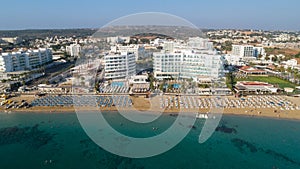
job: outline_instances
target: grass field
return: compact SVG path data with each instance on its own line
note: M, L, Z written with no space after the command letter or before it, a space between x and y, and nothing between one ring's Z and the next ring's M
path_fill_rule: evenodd
M296 86L296 85L288 81L281 79L277 77L258 76L250 76L246 78L235 79L238 81L253 81L266 82L274 85L274 86L282 88L282 89L286 87L295 88Z

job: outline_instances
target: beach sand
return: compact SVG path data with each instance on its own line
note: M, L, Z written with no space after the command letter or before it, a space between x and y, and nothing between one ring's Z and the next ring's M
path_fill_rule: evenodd
M253 108L249 107L247 108L229 108L219 109L223 114L234 115L239 115L253 117L265 117L276 118L293 119L300 120L300 110L281 110L277 108ZM113 106L114 107L103 107L99 108L93 107L76 107L76 108L72 106L68 107L61 106L47 107L35 107L25 108L15 109L17 108L6 110L5 111L4 106L1 106L0 109L1 112L23 112L23 113L27 112L48 113L54 113L69 112L71 113L77 111L100 111L98 110L105 111L118 111L117 107ZM152 112L158 111L162 111L158 105L153 104L151 110L149 110L150 106L149 100L143 97L131 97L133 102L133 106L136 110ZM23 100L30 102L36 98L31 95L22 95L22 96L11 98L10 99L19 103ZM208 108L203 109L184 109L184 111L191 112L199 112L204 113L212 111ZM300 105L300 98L285 96L284 97L289 100L294 104L298 106ZM171 109L165 109L163 113L176 113L180 112L180 109L173 108ZM132 111L132 108L119 108L125 111ZM226 96L231 99L235 98L232 96Z

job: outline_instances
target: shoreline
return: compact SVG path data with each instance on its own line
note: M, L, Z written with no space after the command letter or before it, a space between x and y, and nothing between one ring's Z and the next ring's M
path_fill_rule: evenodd
M72 106L37 106L26 108L18 108L20 109L13 108L5 110L3 106L0 107L0 113L35 113L75 113L76 110L96 111L111 112L116 112L120 109L130 112L134 108L140 111L146 111L150 113L160 112L162 109L164 114L167 113L177 114L181 110L187 112L193 113L197 112L204 113L210 112L223 111L223 115L236 115L248 117L264 117L278 119L285 119L300 120L300 109L288 110L280 109L280 107L259 108L248 105L241 107L229 107L217 109L211 108L185 108L181 109L174 106L170 108L160 109L158 105L154 106L151 110L147 110L150 108L148 100L141 97L131 97L132 101L135 103L132 108L126 107L114 107L116 106L108 107L100 107L100 108L89 106L76 107ZM36 97L29 95L22 95L10 99L14 101L19 103L23 100L27 100L30 104ZM286 100L292 103L289 105L300 106L300 98L296 98L284 96L282 97ZM239 99L232 96L225 96L225 98L234 101L239 101ZM201 98L211 98L209 97L198 97ZM169 97L169 96L162 98L165 99ZM249 98L253 98L250 95ZM259 104L258 102L254 104Z
M276 112L273 111L277 109L271 108L258 109L244 108L231 108L229 109L223 109L223 111L222 115L235 116L249 117L258 118L267 118L276 119L280 120L280 119L300 121L300 111L298 110L284 110ZM5 110L1 109L0 112L4 114L9 114L20 113L24 114L29 113L35 113L40 114L38 113L47 114L58 114L63 113L61 114L70 113L76 113L76 110L97 111L113 113L115 113L119 111L115 108L106 108L100 109L93 107L81 107L75 110L75 108L73 107L32 107L34 108L29 108L15 109ZM210 109L201 109L197 110L186 110L187 113L192 113L196 112L203 113L209 112ZM179 114L177 113L181 110L173 110L169 109L164 111L163 114ZM151 110L146 112L150 113L154 113L156 111ZM129 109L125 110L124 108L124 110L129 112L130 110ZM146 111L144 110L139 110L142 111ZM259 112L261 113L256 113Z

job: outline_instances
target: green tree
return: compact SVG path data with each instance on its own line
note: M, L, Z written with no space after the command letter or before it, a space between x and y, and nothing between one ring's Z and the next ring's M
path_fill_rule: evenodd
M276 56L272 57L272 61L275 62L279 61L278 60L278 58L279 57Z
M99 86L100 88L99 82L96 81L94 87L95 92L98 92L99 90Z
M231 51L232 49L232 42L230 41L225 41L221 46L221 50L226 51Z
M284 71L285 73L285 69L282 65L280 68L279 66L279 71L283 73Z
M22 80L22 85L25 86L26 84L25 80Z
M230 73L226 74L226 83L229 88L233 91L233 88L236 83L236 80L234 75L231 71Z
M265 60L269 60L270 58L271 57L267 56L266 55Z
M287 72L291 74L292 72L292 68L290 67L289 66L286 70Z

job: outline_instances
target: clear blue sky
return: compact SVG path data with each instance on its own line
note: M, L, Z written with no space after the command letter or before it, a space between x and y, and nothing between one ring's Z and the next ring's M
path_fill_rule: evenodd
M196 25L202 28L232 28L255 29L280 30L300 30L300 0L252 0L248 1L238 0L190 0L189 2L176 0L85 0L6 0L0 3L0 30L21 29L34 29L57 28L99 28L110 21L125 15L140 12L164 12L176 15L184 18Z

